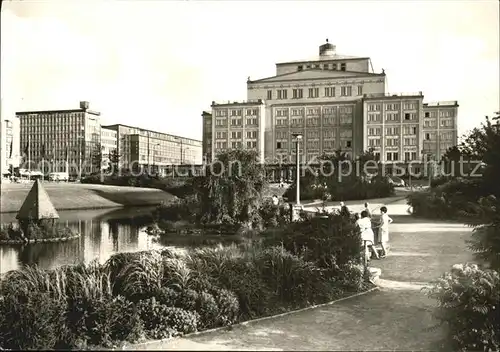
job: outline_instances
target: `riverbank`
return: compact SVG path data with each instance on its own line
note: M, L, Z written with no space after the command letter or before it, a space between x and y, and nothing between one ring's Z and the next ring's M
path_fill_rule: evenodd
M163 202L171 201L176 197L159 189L118 186L111 186L91 184L67 183L54 183L44 182L43 185L55 207L58 211L63 210L76 210L93 209L110 208L134 206L154 206ZM17 212L20 208L33 184L29 184L2 184L1 189L0 213L8 213Z

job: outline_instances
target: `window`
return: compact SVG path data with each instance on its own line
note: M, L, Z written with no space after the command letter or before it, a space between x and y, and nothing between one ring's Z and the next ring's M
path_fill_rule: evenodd
M309 108L307 111L307 115L319 115L319 108Z
M335 97L335 87L325 87L325 97Z
M317 98L319 95L319 88L309 88L308 90L309 96L307 97L312 98Z
M242 132L241 134L240 130L239 132L232 132L231 134L231 138L234 139L241 139Z
M382 135L381 134L380 131L381 133L381 128L369 128L368 131L368 135L373 136L377 135L378 136Z
M311 131L307 131L307 138L310 139L318 139L319 137L319 131L315 130Z
M380 142L381 142L380 138L370 138L372 139L368 139L368 145L371 147L378 147L380 146Z
M249 149L253 149L257 147L257 142L255 141L247 141L247 148Z
M324 70L328 70L329 69L329 65L328 64L324 64L323 67Z
M404 145L407 146L412 146L416 145L416 138L415 138L409 137L411 138L404 138Z
M258 109L247 109L246 114L248 116L254 116L258 115Z
M363 95L363 86L358 86L357 89L357 95L359 96Z
M246 124L247 126L250 125L256 125L258 124L257 120L258 122L257 118L247 118Z
M387 113L386 116L386 121L399 121L399 114L397 113Z
M277 99L284 100L282 99L287 99L287 89L279 89L277 92Z
M232 142L231 144L231 148L236 149L242 148L241 147L242 143L240 142Z
M216 126L226 126L226 120L224 119L216 119Z
M346 71L346 63L341 63L341 71Z
M298 71L302 71L303 69L303 65L299 65L298 67Z
M231 121L231 126L242 126L242 119L240 118L232 118Z
M317 126L319 123L319 118L317 117L309 117L307 120L307 125L310 126Z
M416 120L416 116L417 117L416 113L405 113L405 120Z
M215 116L218 117L226 116L226 111L224 110L215 110Z
M340 121L341 124L352 124L352 116L341 116Z
M380 111L381 109L380 104L369 104L368 107L368 111Z
M415 110L417 106L418 105L414 102L405 102L403 106L405 110Z
M267 100L272 100L272 95L273 97L272 93L272 90L267 90Z
M345 142L345 147L347 148L351 148L352 146L352 141L348 140L346 141Z
M257 137L257 131L247 131L247 139L256 139Z
M337 64L335 63L333 63L332 68L333 70L337 70Z
M242 114L242 113L241 109L234 109L232 110L231 111L231 116L241 116Z
M296 126L303 125L303 118L301 117L293 117L292 120L292 126Z
M292 94L292 98L295 99L299 99L303 98L303 89L293 89Z
M342 86L341 89L341 96L352 96L352 87L350 86Z
M323 133L323 137L326 138L334 138L334 131L332 130L324 130Z
M324 141L323 142L323 148L326 149L333 149L334 147L334 145L335 141L333 140L326 140Z
M287 149L287 142L285 141L281 141L277 142L277 149Z
M430 117L430 113L429 112L425 112L425 116L424 114L425 117Z
M381 118L380 120L381 115L377 113L369 113L368 116L368 122L380 122Z
M336 108L334 107L325 107L323 110L323 114L326 115L334 115L336 112Z
M307 149L319 149L319 141L317 140L313 140L311 141L307 141Z
M286 109L279 109L281 110L276 110L276 116L279 117L283 117L288 116L288 110Z
M425 133L425 140L430 140L431 138L430 133Z

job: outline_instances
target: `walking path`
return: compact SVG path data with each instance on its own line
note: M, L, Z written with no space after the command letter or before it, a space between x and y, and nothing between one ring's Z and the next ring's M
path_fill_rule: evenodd
M379 290L329 305L299 312L288 315L236 326L228 329L204 333L188 337L131 346L130 349L154 350L428 350L433 348L433 342L441 335L441 330L429 330L435 323L431 314L434 304L421 290L429 282L438 277L456 263L470 261L471 257L466 248L465 240L470 236L471 229L449 222L434 222L411 219L403 209L407 208L405 200L400 200L388 205L389 213L394 220L391 230L391 241L392 251L387 258L379 261L373 260L372 265L382 269L382 276L377 282Z

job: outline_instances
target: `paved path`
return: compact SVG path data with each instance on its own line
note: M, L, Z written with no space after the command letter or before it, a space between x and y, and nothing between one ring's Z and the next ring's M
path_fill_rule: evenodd
M428 328L435 324L431 314L434 302L426 297L420 290L430 281L436 278L456 263L472 260L464 242L470 235L470 230L461 225L448 222L433 222L413 219L402 211L390 212L405 207L405 200L390 204L389 211L394 220L391 231L392 252L386 259L372 262L373 266L381 268L383 273L378 281L379 290L334 304L275 318L237 326L224 331L216 331L168 341L131 346L131 349L154 350L428 350L433 348L433 342L441 335L441 330L429 331Z

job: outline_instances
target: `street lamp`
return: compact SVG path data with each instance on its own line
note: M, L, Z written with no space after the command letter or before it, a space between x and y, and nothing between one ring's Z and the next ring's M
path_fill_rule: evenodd
M296 205L300 207L300 154L299 156L300 149L299 144L303 137L304 136L300 133L293 133L292 135L296 140Z

